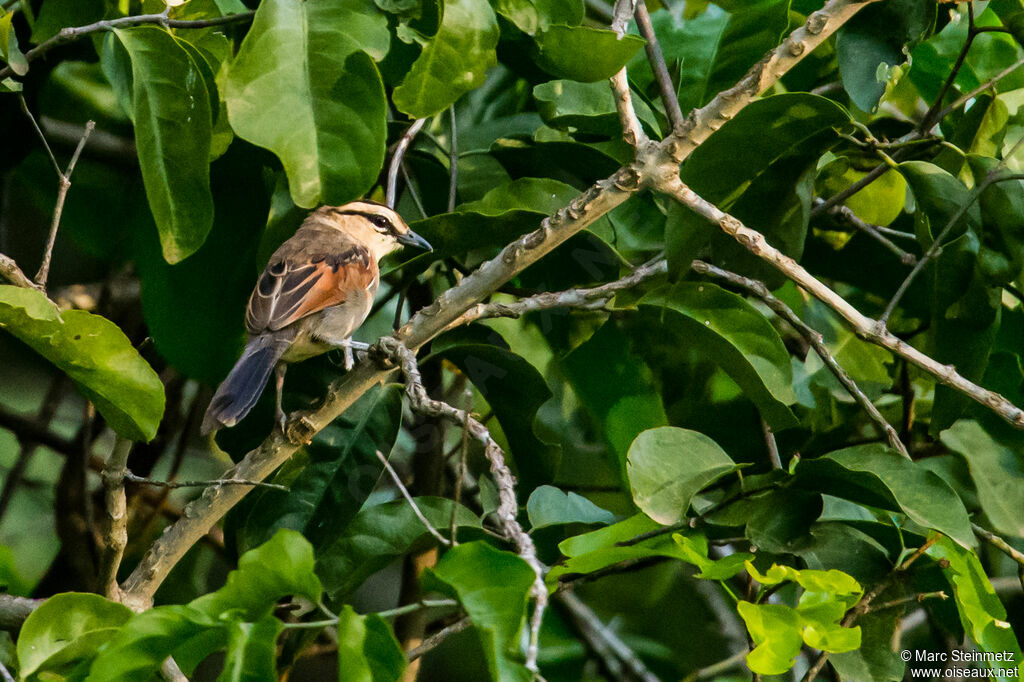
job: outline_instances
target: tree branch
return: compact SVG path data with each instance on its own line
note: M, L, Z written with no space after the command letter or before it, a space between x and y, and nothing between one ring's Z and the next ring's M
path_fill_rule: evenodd
M843 221L877 241L898 258L906 265L911 266L915 265L918 260L915 255L904 250L883 234L879 226L868 223L855 214L852 209L844 205L832 205L827 210L828 214ZM816 197L813 203L815 207L824 205L825 201ZM908 237L914 238L912 234L906 233Z
M39 287L30 279L26 276L13 259L1 253L0 254L0 275L9 282L14 285L22 288L39 289Z
M614 679L623 679L623 673L628 672L626 679L636 679L645 682L659 682L659 678L652 673L634 651L627 646L618 635L602 622L595 612L572 592L561 592L558 596L559 600L567 609L581 634L592 650L600 656L606 668Z
M673 132L682 132L684 124L684 117L680 107L679 100L674 87L659 43L656 36L645 2L637 2L634 14L640 35L645 39L645 50L656 81L659 87L662 100L664 104L667 116Z
M387 206L394 208L397 198L397 188L398 174L403 162L406 153L413 140L426 123L426 118L414 120L396 144L390 161L385 191Z
M419 508L415 501L386 457L377 449L376 455L390 476L404 498L410 506L416 516L423 524L431 535L437 539L442 544L450 547L453 543L438 532Z
M102 474L107 516L103 527L103 547L97 577L98 587L104 595L115 601L120 601L121 592L117 583L117 572L121 562L128 539L127 528L127 508L124 482L127 472L127 462L133 442L118 435L111 455Z
M43 603L44 599L33 599L6 594L0 594L0 630L9 631L17 631L34 609Z

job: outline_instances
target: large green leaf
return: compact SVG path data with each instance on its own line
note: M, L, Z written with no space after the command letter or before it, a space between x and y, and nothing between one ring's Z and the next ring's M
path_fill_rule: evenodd
M936 7L934 0L898 0L867 7L840 28L836 48L843 87L857 106L866 111L873 111L885 91L894 67L904 64L911 50L927 35L935 21Z
M505 682L529 682L533 677L523 664L519 634L525 619L528 594L535 578L533 571L525 561L515 554L497 550L483 542L478 541L459 545L447 552L432 571L432 575L451 588L468 613L479 633L493 679Z
M406 662L401 648L390 628L384 620L373 614L362 616L357 614L347 603L339 615L338 632L338 682L399 682L406 667Z
M217 682L263 682L276 679L277 638L284 628L282 622L272 615L268 614L255 622L233 621L228 625L228 643L223 669Z
M1011 656L1010 660L1019 668L1022 659L1020 645L1007 617L1006 611L976 555L971 551L958 546L947 537L937 536L927 551L928 555L939 562L947 579L953 587L953 593L964 630L982 652L1008 652ZM998 661L988 661L990 668L1005 670L1013 665Z
M210 97L203 73L190 51L164 30L147 25L128 29L116 29L112 32L130 58L132 78L132 118L135 125L135 140L148 201L160 235L164 258L174 264L194 253L204 242L213 222L213 201L210 189L209 166L212 124Z
M641 299L640 306L655 306L666 327L688 344L696 344L706 359L719 365L743 390L745 396L755 403L765 420L777 431L796 425L796 420L788 406L797 402L792 386L793 378L789 355L778 334L767 319L741 297L710 283L682 282L672 287L652 292Z
M919 525L940 531L968 548L976 544L964 504L947 483L934 473L908 460L882 444L875 443L846 448L815 459L802 460L796 468L796 484L802 487L856 502L894 511L901 511Z
M627 460L627 472L634 503L654 520L665 525L675 524L686 515L694 495L711 483L736 469L736 464L713 440L698 432L671 426L646 430L637 437L630 447Z
M335 598L343 598L354 590L367 578L430 537L429 531L404 499L370 506L361 510L338 537L319 552L317 560L317 571L324 581L325 590ZM452 522L452 509L455 505L455 525L461 528L480 528L480 521L470 510L445 498L417 497L416 502L419 509L432 525L443 532Z
M496 0L493 5L496 12L510 21L518 28L525 33L532 36L554 24L566 24L572 26L579 25L582 20L584 13L583 3L579 0Z
M614 31L580 26L553 25L536 37L539 53L536 61L544 70L558 77L584 82L593 82L609 78L622 68L645 43L640 37L628 35L619 37Z
M430 116L444 110L461 96L484 82L487 70L496 64L495 49L499 35L495 14L486 0L445 0L442 4L441 22L437 32L423 50L393 94L393 102L400 111L414 118Z
M534 86L533 93L540 113L548 125L560 129L570 129L581 132L617 136L621 130L621 124L616 110L614 96L606 83L584 83L568 80L554 80ZM653 130L658 130L654 114L642 99L637 98L633 103L640 120Z
M959 421L941 435L942 442L965 459L978 494L978 500L988 519L999 532L1018 537L1024 537L1024 516L1020 513L1024 506L1024 462L1018 452L997 442L975 421Z
M26 679L38 672L58 673L67 672L76 664L95 655L96 651L114 636L118 628L132 616L131 610L121 604L113 603L98 595L75 593L64 593L50 597L30 614L19 632L17 647L20 677Z
M527 511L532 530L549 526L575 523L594 524L609 524L615 522L615 516L610 512L599 507L586 498L573 492L566 493L552 486L544 486L535 489L527 501Z
M230 124L240 137L273 151L284 165L294 203L309 208L319 203L340 204L364 194L376 179L384 159L386 136L384 85L372 59L383 59L390 42L386 18L370 0L268 0L260 4L252 26L230 66L224 84Z
M39 291L0 284L0 327L18 338L65 372L79 387L113 429L130 440L150 441L155 435L163 415L165 398L162 383L154 370L139 355L128 339L118 327L105 318L80 310L60 311Z

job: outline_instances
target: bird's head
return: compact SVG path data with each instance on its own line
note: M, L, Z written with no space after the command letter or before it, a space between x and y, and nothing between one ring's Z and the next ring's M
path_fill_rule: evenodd
M399 214L388 206L367 200L359 200L339 206L325 206L318 210L329 225L346 233L371 250L377 259L404 246L411 246L432 251L432 247L424 238L412 231Z

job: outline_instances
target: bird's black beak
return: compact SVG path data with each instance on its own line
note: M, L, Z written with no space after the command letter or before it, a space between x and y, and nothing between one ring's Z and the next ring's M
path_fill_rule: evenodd
M405 246L410 246L422 249L428 251L433 251L431 244L421 236L410 230L408 233L397 235L396 239L401 244Z

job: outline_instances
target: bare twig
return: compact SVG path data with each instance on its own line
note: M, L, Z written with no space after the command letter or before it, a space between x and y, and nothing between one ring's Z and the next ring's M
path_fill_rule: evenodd
M667 117L673 131L677 132L683 129L684 117L659 43L656 36L645 2L637 2L634 14L640 35L645 39L645 50L656 81L659 87L661 97L665 107Z
M425 639L422 643L406 652L405 657L407 661L412 661L417 659L426 653L440 645L447 637L462 631L468 628L473 624L469 617L465 617Z
M515 492L515 479L506 463L503 451L490 434L487 428L467 411L463 411L445 403L430 398L423 384L414 352L392 337L383 337L376 345L386 357L398 361L406 383L406 390L412 409L429 417L442 418L461 425L482 445L498 490L499 506L495 513L505 536L515 545L518 554L534 571L535 579L531 592L535 605L530 621L530 636L527 648L525 666L532 672L538 672L537 660L539 649L539 630L548 599L548 595L544 580L546 570L537 557L536 548L533 541L518 522L518 504Z
M170 489L194 487L203 487L237 485L266 488L288 492L291 490L286 486L269 482L224 478L195 481L163 481L136 475L130 471L126 471L124 479L133 483L153 486Z
M972 522L971 525L973 531L980 537L992 545L1022 566L1024 566L1024 553L1013 547L1001 537L977 524Z
M21 625L33 610L43 603L43 599L33 599L6 594L0 594L0 630L10 631L20 629Z
M722 269L702 261L694 261L692 267L696 272L709 275L743 288L761 300L802 335L829 370L887 437L890 446L909 460L909 454L896 431L836 360L825 345L821 334L802 321L791 308L771 293L763 283Z
M918 262L915 255L904 250L883 234L883 228L864 221L860 218L848 207L844 205L833 205L826 211L831 215L840 219L874 239L899 258L902 263L912 266ZM816 197L813 203L816 206L824 205L825 201ZM913 238L909 233L897 233Z
M9 282L14 285L24 288L39 289L39 287L23 273L14 260L4 254L0 254L0 275Z
M845 299L809 273L799 264L770 245L761 233L748 227L734 217L725 213L693 192L676 177L660 184L660 189L715 224L751 252L781 272L795 283L840 315L859 337L889 350L920 368L941 383L962 393L985 406L1018 428L1024 428L1024 412L1000 394L977 385L959 374L954 367L942 364L903 341L860 312Z
M185 29L214 27L249 20L254 16L255 11L248 11L220 17L198 20L178 20L170 19L163 13L138 15L100 21L77 27L65 27L52 37L28 51L24 55L27 62L31 62L57 47L94 33L109 31L114 29L149 24L155 24L169 28L180 28ZM11 77L15 73L9 66L0 70L0 79Z
M50 146L48 141L35 117L30 110L22 93L18 93L18 100L23 113L30 121L34 130L41 141L50 161L59 177L64 174L60 167Z
M617 110L623 130L623 138L626 143L635 148L639 148L648 141L632 104L632 98L625 66L611 78L610 82Z
M618 635L602 622L595 612L572 592L567 591L559 594L559 601L567 608L581 634L588 644L602 659L614 679L623 679L622 673L627 672L631 679L636 679L645 682L659 682L659 678L654 675L632 649L627 646Z
M450 546L452 543L435 529L419 508L415 501L386 457L377 449L376 455L389 474L398 489L412 509L414 513L430 533L434 537L443 545Z
M926 592L909 595L902 598L892 600L875 605L872 605L865 611L869 613L905 605L909 603L921 603L930 599L948 600L949 596L945 591L939 590L940 591Z
M948 76L942 85L936 99L922 118L918 126L917 130L922 133L930 130L943 117L937 116L947 93L954 83L963 65L977 35L974 18L973 2L968 2L967 7L969 24L966 39Z
M80 140L67 167L63 173L57 167L59 178L58 193L46 246L41 264L34 281L41 289L45 290L53 251L67 193L71 186L71 177L79 158L86 143L95 126L95 122L90 120L86 124ZM37 129L45 144L45 138L37 125Z
M97 577L99 590L109 598L115 601L120 601L121 593L117 581L117 572L121 562L128 539L127 530L127 509L124 482L127 472L127 462L133 443L129 440L117 435L113 450L103 471L102 477L107 514L103 529L103 547Z
M387 184L385 191L387 206L394 208L397 198L397 186L398 174L403 162L405 154L413 140L426 123L426 118L414 120L395 146L389 165Z
M749 650L745 648L723 660L695 671L683 679L683 682L698 682L702 680L708 680L715 679L731 669L741 667Z
M761 421L762 428L770 461L773 469L778 470L782 470L782 466L780 454L774 432L769 424L762 418Z
M457 199L458 161L458 149L457 134L456 113L454 103L449 107L450 117L450 133L449 156L449 192L447 208L448 212L453 212L455 208Z
M0 675L4 682L15 682L15 680L6 666L0 663Z

